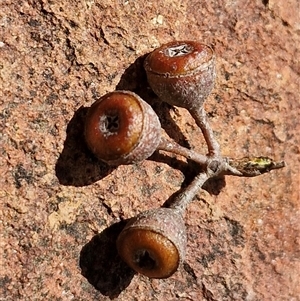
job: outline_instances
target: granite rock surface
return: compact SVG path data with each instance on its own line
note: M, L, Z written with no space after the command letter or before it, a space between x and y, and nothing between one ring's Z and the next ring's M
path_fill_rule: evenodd
M0 2L0 172L0 300L129 300L199 300L298 301L300 294L300 227L299 168L300 164L299 83L299 35L300 29L299 0L282 1L201 1L189 0L143 1L73 0L59 1L31 0L25 1L5 0ZM145 210L161 206L192 180L199 168L194 163L168 153L158 152L140 164L112 168L96 160L86 147L83 136L83 124L87 108L103 94L119 88L134 91L151 104L159 116L165 132L177 142L205 154L206 146L200 131L187 111L161 103L148 86L142 64L145 55L165 42L182 39L199 40L214 47L217 55L217 83L205 106L212 127L224 155L238 158L249 155L267 156L286 163L286 167L254 178L226 177L225 181L214 181L201 191L189 207L185 218L188 236L187 256L183 265L172 277L162 280L152 280L134 273L118 257L114 243L127 219Z

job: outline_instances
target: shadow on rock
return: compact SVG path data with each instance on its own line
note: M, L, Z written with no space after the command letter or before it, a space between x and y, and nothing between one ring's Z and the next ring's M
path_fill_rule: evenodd
M86 145L84 137L84 124L86 115L88 108L81 107L76 111L67 128L67 136L65 141L63 150L58 159L55 167L56 175L60 183L60 184L68 186L84 186L89 185L103 178L112 172L113 168L98 160L89 150Z
M135 273L135 272L122 261L118 254L116 246L116 239L126 224L126 220L118 223L114 224L92 238L92 240L83 247L80 256L80 266L82 270L82 275L98 290L104 295L108 296L112 299L117 297L130 283Z
M219 195L223 188L225 188L226 184L225 176L220 176L212 178L211 178L205 182L203 186L202 185L202 189L206 190L208 192L213 195Z

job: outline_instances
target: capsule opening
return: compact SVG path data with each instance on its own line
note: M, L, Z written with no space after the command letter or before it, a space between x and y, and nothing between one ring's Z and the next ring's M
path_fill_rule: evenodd
M138 250L135 254L134 258L134 262L143 270L153 270L156 266L156 262L148 251L144 249L140 250Z

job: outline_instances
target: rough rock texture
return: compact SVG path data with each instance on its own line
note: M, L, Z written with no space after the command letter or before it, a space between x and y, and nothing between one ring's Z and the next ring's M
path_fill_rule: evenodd
M1 151L0 172L0 241L1 245L0 300L225 300L299 300L300 293L299 182L299 112L299 0L203 1L186 0L152 1L70 0L62 1L30 0L26 1L2 0L0 4L0 137ZM142 65L143 55L164 43L176 39L197 39L214 46L217 54L218 81L205 106L224 155L239 157L249 154L267 156L286 161L287 167L255 178L227 177L225 186L219 194L216 181L200 193L188 209L186 219L188 245L186 261L179 271L167 280L152 280L136 274L120 261L115 248L115 239L125 224L124 220L142 211L159 206L190 182L199 168L190 161L165 153L156 153L142 164L112 168L97 161L87 150L82 135L84 117L89 106L100 96L117 88L135 91L151 104L159 115L165 131L179 143L205 153L206 148L199 130L187 111L162 104L148 87Z

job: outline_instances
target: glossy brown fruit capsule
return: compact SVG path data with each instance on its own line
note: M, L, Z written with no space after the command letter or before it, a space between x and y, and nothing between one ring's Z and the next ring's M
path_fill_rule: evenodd
M147 75L148 81L153 91L164 101L170 104L189 109L202 106L204 101L211 92L213 88L215 79L215 54L211 47L195 41L174 41L161 46L148 55L145 61L144 65Z
M184 259L186 246L186 233L184 221L179 211L169 208L159 208L147 211L130 220L124 229L120 234L117 240L117 248L120 256L132 269L142 274L151 278L166 278L172 275L177 269Z
M103 96L93 104L88 111L85 124L85 138L88 146L93 153L101 160L113 165L128 164L139 162L149 157L156 149L160 141L161 127L159 120L152 108L135 93L128 91L114 91Z

